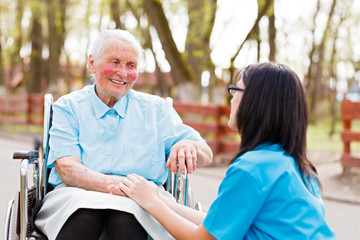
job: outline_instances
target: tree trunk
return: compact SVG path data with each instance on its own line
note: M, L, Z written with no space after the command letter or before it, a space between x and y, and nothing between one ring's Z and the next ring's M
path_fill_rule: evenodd
M40 13L37 9L33 9L31 37L32 44L31 44L30 67L29 77L26 85L28 93L37 93L41 92L41 83L43 75L42 72L43 68L43 64L42 53L43 47L42 26L40 20ZM38 4L42 4L39 1Z
M261 52L261 45L260 30L259 25L256 25L254 29L253 36L252 38L254 38L256 43L257 49L257 62L260 62Z
M152 25L156 28L158 35L167 59L171 67L171 74L176 84L187 82L194 82L194 77L192 73L180 52L178 50L174 40L171 34L171 31L169 27L168 21L165 15L160 1L156 0L144 0L144 9L146 13L151 21Z
M49 34L48 43L49 48L48 71L48 82L47 86L53 89L56 89L57 82L60 74L60 65L59 63L61 51L64 43L65 25L66 4L66 0L47 0L48 14L48 30Z
M317 7L315 13L313 17L313 27L311 32L312 32L313 39L312 42L312 48L309 53L309 60L310 62L307 73L305 77L305 87L307 92L310 93L312 89L312 74L314 62L314 55L316 51L317 46L316 44L315 37L316 23L316 19L319 13L320 9L320 0L318 0L317 3Z
M21 24L24 12L24 0L17 0L16 17L14 26L15 25L13 33L14 42L12 50L10 52L10 70L9 74L10 80L13 79L14 75L19 73L18 72L18 68L19 70L20 68L22 73L24 68L22 59L20 57L20 52L22 45L22 43ZM12 88L10 84L9 85L7 90L11 92Z
M124 27L121 22L120 19L120 12L119 1L117 0L112 0L110 4L110 8L112 19L114 20L115 24L115 28L118 29L124 29Z
M328 38L329 33L329 29L332 21L332 17L335 9L336 4L336 0L333 0L330 11L328 17L327 22L321 42L318 48L319 55L318 56L318 61L316 64L316 70L314 78L314 88L310 94L312 100L310 106L309 116L311 117L311 121L315 119L317 119L317 112L316 114L317 108L317 104L320 97L321 87L323 64L325 48L325 44Z
M89 32L90 27L89 18L91 14L91 8L92 0L88 0L86 15L84 21L85 19L85 25L88 30L87 44L84 58L86 63L88 62L88 51L90 47L90 30ZM83 85L85 85L87 81L88 77L88 71L87 73L88 65L86 64L84 66L82 75Z
M209 97L209 102L212 103L213 101L213 92L214 88L218 86L220 82L217 78L215 74L215 66L211 58L210 39L213 29L215 23L217 7L217 0L213 0L209 3L211 16L209 21L207 30L205 32L204 42L206 45L208 50L207 67L210 73L210 79L208 91Z
M141 33L143 37L144 42L142 47L145 49L150 49L154 57L155 65L155 73L157 77L157 82L156 89L154 89L154 93L158 90L159 93L160 91L160 96L171 96L171 90L165 78L164 74L161 70L158 63L156 56L156 53L154 52L153 45L149 29L150 29L149 23L148 26L142 27L140 27ZM141 20L142 11L139 7L135 7L131 2L127 1L127 6L132 12L134 16L137 20L139 23Z
M337 94L337 88L338 80L336 68L337 64L336 58L337 54L337 49L336 44L339 34L338 29L339 31L339 29L343 23L347 15L347 11L344 11L337 25L335 26L332 34L333 38L332 46L330 63L329 70L329 80L334 78L334 88L331 93L332 93L330 97L330 110L331 120L329 133L329 137L332 137L335 133L335 129L336 123L338 119L337 114L338 116L337 106L338 108L338 103L336 98ZM330 87L330 83L329 81L329 85Z
M10 63L11 67L12 68L13 68L18 64L21 62L20 59L20 50L22 46L22 42L21 25L22 20L24 11L24 0L17 0L17 10L15 23L14 34L14 40L15 38L14 45L14 49L11 55Z
M269 46L270 50L269 55L269 61L276 62L276 32L275 19L275 15L273 10L272 14L270 14L268 18L269 18L268 32L269 36Z
M208 71L213 73L214 70L213 65L209 64L211 61L210 55L211 51L209 44L210 44L210 38L214 24L215 20L217 1L211 0L200 0L198 1L188 0L188 8L189 22L187 38L186 43L186 47L187 61L195 76L196 88L195 94L199 100L202 93L201 77L204 71Z

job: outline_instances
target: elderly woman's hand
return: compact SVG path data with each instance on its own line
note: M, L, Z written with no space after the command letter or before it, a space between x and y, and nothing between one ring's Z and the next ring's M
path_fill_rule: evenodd
M123 179L126 177L112 176L114 180L115 181L111 184L107 186L107 188L110 193L110 194L124 196L128 196L119 188L119 184L123 182Z
M157 185L153 182L147 180L141 176L134 174L130 174L132 175L128 175L127 178L122 179L124 180L116 187L118 188L135 201L138 205L147 210L156 202L161 200L159 194L159 189Z
M179 171L183 174L185 174L185 168L187 168L187 173L191 173L196 169L197 163L197 148L196 146L197 142L189 140L181 140L174 145L172 146L168 160L166 166L167 169L171 168L174 173L177 173L177 170L179 166Z

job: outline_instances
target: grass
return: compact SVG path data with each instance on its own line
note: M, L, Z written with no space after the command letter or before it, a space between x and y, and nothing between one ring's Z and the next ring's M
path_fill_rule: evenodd
M307 145L308 149L313 150L325 150L338 151L342 151L343 145L341 139L341 132L343 128L341 121L337 121L335 128L335 133L331 136L329 136L331 120L327 119L319 122L315 124L308 125L307 138ZM352 124L352 129L357 130L355 131L360 131L360 121L354 121ZM355 151L360 151L360 143L354 142L351 145L351 149Z
M14 134L22 134L27 133L40 135L41 137L42 133L42 128L41 126L29 125L23 125L19 124L15 125L11 124L1 124L0 126L0 130L7 133Z

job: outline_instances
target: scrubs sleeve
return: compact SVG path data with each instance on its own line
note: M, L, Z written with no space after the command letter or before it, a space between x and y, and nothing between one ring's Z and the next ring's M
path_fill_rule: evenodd
M79 142L79 124L75 114L70 105L60 98L53 106L53 114L52 125L50 131L50 137L49 144L50 148L49 157L47 165L50 168L54 167L53 164L57 159L62 157L69 156L81 157L81 152Z
M167 101L163 100L161 104L159 117L158 122L159 132L165 146L165 153L168 154L172 146L177 142L181 140L186 139L196 141L204 141L201 137L199 133L189 126L183 124L182 120L171 104Z
M217 197L211 206L203 223L203 225L207 231L217 239L243 239L246 234L265 201L265 196L255 180L250 174L242 169L231 165L228 170L225 177L220 185Z

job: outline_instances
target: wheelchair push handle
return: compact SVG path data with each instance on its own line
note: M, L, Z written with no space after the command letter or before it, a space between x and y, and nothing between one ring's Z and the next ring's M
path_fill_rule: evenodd
M23 159L34 160L39 158L39 152L34 150L32 151L18 151L13 153L13 159Z

